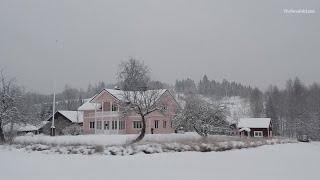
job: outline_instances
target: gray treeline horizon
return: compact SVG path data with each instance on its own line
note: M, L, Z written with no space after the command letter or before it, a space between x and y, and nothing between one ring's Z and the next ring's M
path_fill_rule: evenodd
M278 0L262 1L246 0L242 1L230 0L217 1L203 0L197 1L187 0L153 1L144 0L138 1L118 1L114 0L102 1L89 1L79 0L61 1L39 0L22 1L0 0L0 67L4 69L8 75L17 79L17 83L23 85L27 90L47 94L52 93L54 81L56 85L56 91L61 92L67 83L72 87L86 89L89 83L94 84L100 81L111 83L116 82L116 73L120 62L125 61L132 57L142 61L152 69L152 79L172 84L178 79L190 78L198 82L205 74L211 79L220 80L225 79L266 90L271 84L283 87L288 79L298 77L307 84L315 82L320 83L320 50L320 1L314 0ZM283 9L307 9L315 10L314 14L285 14Z

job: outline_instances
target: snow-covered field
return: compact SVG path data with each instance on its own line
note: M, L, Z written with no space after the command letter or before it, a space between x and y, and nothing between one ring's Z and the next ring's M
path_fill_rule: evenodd
M0 165L1 179L6 180L19 180L23 179L42 180L44 179L49 180L53 179L66 180L74 179L78 180L101 179L123 180L127 179L138 180L163 180L178 179L189 180L200 179L207 180L211 179L224 180L229 180L233 179L242 180L271 180L275 179L288 180L315 179L319 179L320 143L316 142L310 143L301 143L274 145L267 145L256 148L218 152L209 152L205 153L197 152L166 153L147 155L143 154L132 156L108 156L92 155L90 156L74 155L45 154L38 152L27 153L23 151L15 149L9 150L8 147L0 146Z

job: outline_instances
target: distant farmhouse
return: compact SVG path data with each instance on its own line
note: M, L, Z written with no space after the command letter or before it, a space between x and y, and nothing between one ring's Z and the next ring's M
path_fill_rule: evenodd
M56 131L56 135L64 135L63 130L71 126L78 127L82 128L83 124L83 112L79 111L56 111L54 116L55 122L54 120L54 124ZM50 129L52 125L52 116L46 120L47 123L41 128L41 132L45 134L50 135Z
M238 126L237 126L240 136L259 137L272 137L272 128L271 119L269 118L241 118L238 123Z
M103 89L102 91L91 98L88 101L78 108L78 112L79 111L83 112L83 130L84 134L136 134L140 132L142 127L142 123L141 118L138 114L132 113L129 115L122 118L120 110L123 99L123 91L115 89ZM169 133L173 133L175 131L172 127L172 120L177 111L179 107L177 102L167 88L159 90L159 97L157 101L162 104L165 104L166 109L165 112L155 111L146 116L146 133L149 134Z
M26 123L14 123L12 127L11 126L10 122L9 124L6 124L3 128L5 133L9 133L11 131L16 134L19 135L24 135L30 133L34 134L38 134L41 133L41 129L40 131L41 125L39 125L37 126Z

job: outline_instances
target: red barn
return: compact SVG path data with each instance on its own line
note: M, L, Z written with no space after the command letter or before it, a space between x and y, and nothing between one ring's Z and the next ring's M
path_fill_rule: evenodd
M240 136L259 137L272 137L272 128L271 119L269 118L241 118L238 123L238 129Z

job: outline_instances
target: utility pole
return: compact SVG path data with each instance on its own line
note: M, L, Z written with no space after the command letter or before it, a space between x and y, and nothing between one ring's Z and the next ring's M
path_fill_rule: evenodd
M50 134L51 136L55 136L56 132L54 131L56 130L55 127L55 74L53 74L53 102L52 117L52 124L50 130L51 128L51 132ZM55 41L57 45L58 46L60 45L58 44L59 42L58 40Z
M55 123L54 125L55 121L55 90L53 93L53 103L52 118L51 133L50 134L51 136L55 136Z

